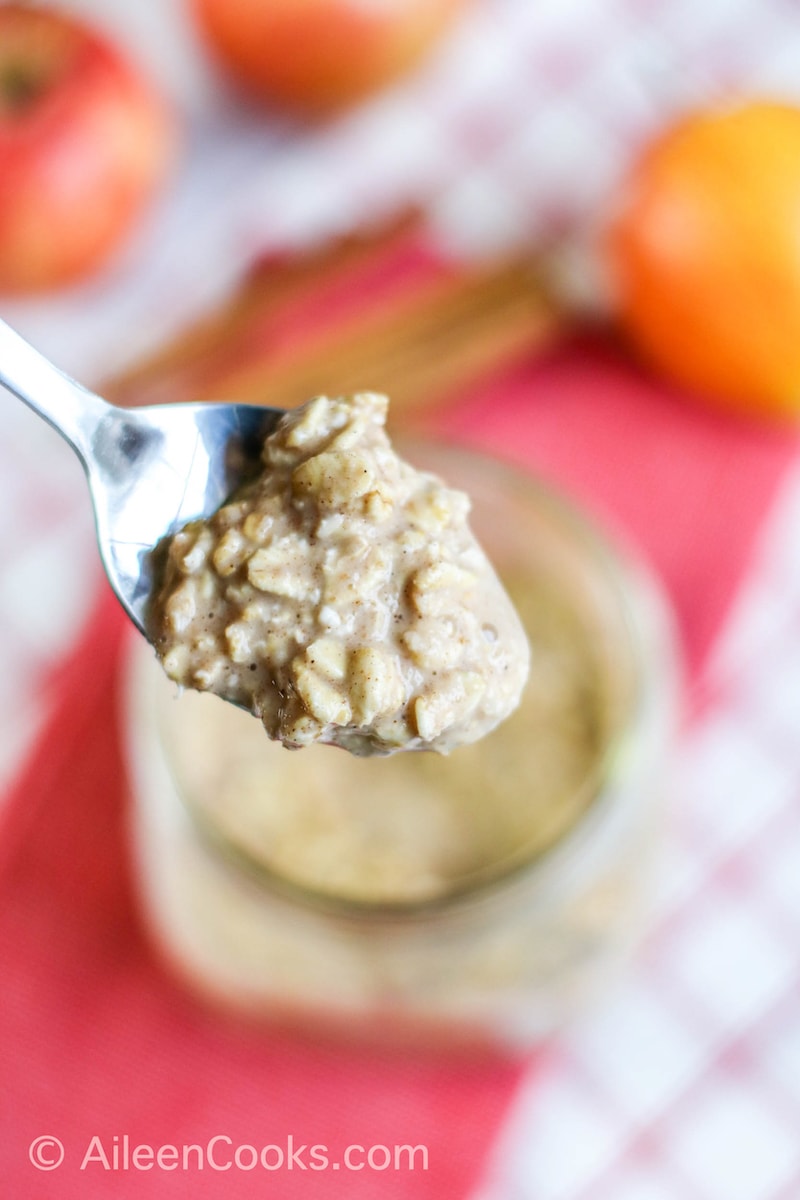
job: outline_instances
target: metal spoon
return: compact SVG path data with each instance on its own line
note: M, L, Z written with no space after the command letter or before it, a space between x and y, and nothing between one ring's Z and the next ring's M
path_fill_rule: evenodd
M261 444L284 410L231 403L174 404L125 409L111 405L64 374L4 322L0 320L0 383L52 425L77 453L87 476L93 503L100 554L112 588L136 626L145 633L145 615L152 584L150 553L158 541L194 518L211 515L256 468Z

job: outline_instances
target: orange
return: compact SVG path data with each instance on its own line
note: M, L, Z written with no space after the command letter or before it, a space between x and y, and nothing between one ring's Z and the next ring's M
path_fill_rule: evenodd
M672 380L727 407L753 413L800 419L800 109L775 102L755 101L689 116L655 142L636 165L608 234L607 246L621 325L642 354Z

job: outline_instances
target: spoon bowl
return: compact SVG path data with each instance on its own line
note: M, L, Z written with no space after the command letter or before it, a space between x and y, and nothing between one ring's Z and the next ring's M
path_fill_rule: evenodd
M283 414L282 409L231 403L174 404L125 409L110 404L64 374L6 324L0 320L0 383L52 425L69 442L85 469L93 503L100 555L112 588L135 625L145 634L146 612L153 585L152 552L157 543L193 519L209 516L258 469L261 444Z

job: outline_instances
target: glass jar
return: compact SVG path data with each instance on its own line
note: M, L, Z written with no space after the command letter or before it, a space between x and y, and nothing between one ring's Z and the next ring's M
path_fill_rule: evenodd
M411 753L367 761L326 746L290 752L270 742L254 718L206 694L176 692L141 638L131 644L126 731L133 784L132 841L142 907L154 938L170 962L195 988L232 1009L323 1030L524 1048L551 1031L590 996L628 949L644 913L676 711L677 671L671 623L655 583L629 553L612 547L581 514L543 485L521 471L474 451L430 442L401 448L409 460L471 494L472 526L518 606L532 644L531 675L519 710L488 737L449 756Z

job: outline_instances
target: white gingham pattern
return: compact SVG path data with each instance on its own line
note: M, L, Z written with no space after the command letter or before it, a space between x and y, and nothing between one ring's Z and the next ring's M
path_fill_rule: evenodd
M555 1051L530 1070L475 1200L797 1200L800 1192L800 712L800 468L790 477L768 522L749 577L707 675L703 708L683 733L670 792L669 826L652 926L624 980L600 1006L559 1039Z
M4 788L48 710L47 670L63 656L73 638L97 586L100 570L94 545L88 495L79 462L53 431L4 393L0 392L0 657L0 804Z
M451 40L410 80L316 133L260 118L227 101L192 44L179 0L111 6L96 0L70 0L122 34L172 90L190 122L189 149L176 185L133 248L104 277L50 300L0 303L0 312L71 371L90 379L135 357L214 301L260 248L320 236L411 199L425 202L440 238L473 252L524 237L566 239L571 282L578 293L596 295L585 247L634 148L664 119L698 100L748 86L800 96L800 24L793 0L476 0ZM472 1200L798 1200L800 1192L800 636L800 470L783 490L704 684L704 699L682 739L672 791L670 822L653 929L620 987L531 1068ZM0 791L47 711L47 670L73 638L99 575L81 469L55 435L8 396L0 399Z

